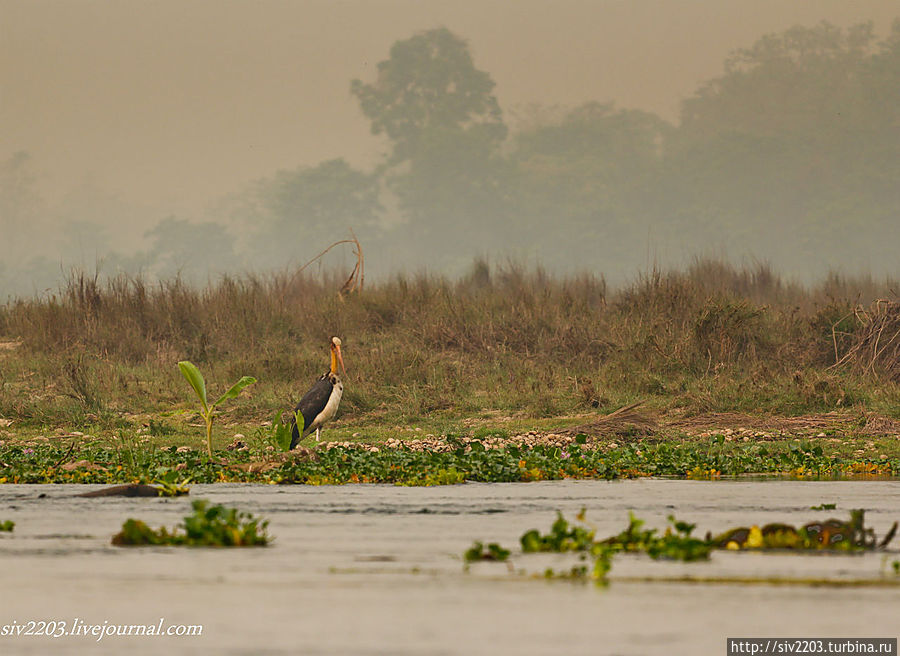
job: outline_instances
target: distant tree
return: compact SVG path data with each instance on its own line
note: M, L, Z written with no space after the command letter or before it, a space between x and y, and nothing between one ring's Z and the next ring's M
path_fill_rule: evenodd
M573 268L589 266L602 262L604 267L629 266L634 249L643 250L646 234L645 198L652 193L666 138L673 128L654 114L633 110L618 110L613 104L587 103L554 120L533 125L515 135L509 157L516 168L516 212L542 260Z
M893 22L889 35L879 44L878 49L865 63L862 74L864 98L861 120L866 137L866 157L870 172L877 173L877 178L870 182L893 203L895 220L900 202L900 160L900 17Z
M660 161L664 142L673 128L656 115L636 110L616 110L612 104L588 103L568 112L559 122L542 125L516 135L511 156L524 175L523 194L541 196L558 207L580 207L592 214L605 207L613 207L624 201L629 192L647 181Z
M27 152L20 151L13 154L4 161L0 162L0 231L4 236L5 246L3 256L7 262L25 262L29 253L22 250L27 238L39 232L39 226L35 223L41 219L42 201L37 189L37 178L34 172L31 157Z
M153 272L161 279L179 275L193 282L199 282L212 275L233 269L236 263L233 245L234 239L222 225L213 222L193 223L187 220L170 217L161 221L144 235L152 241L148 256Z
M86 270L96 266L101 257L110 251L110 240L107 228L98 222L90 220L69 220L58 229L64 245L62 251L64 264L76 266Z
M753 46L735 51L725 64L724 74L704 84L683 106L681 126L667 146L666 171L660 184L670 217L668 236L694 234L717 240L735 250L763 254L791 270L822 271L839 264L838 258L876 255L885 262L884 244L900 241L900 184L900 78L897 53L898 22L885 42L877 45L871 23L843 30L823 22L813 28L797 27L759 39Z
M724 73L701 86L694 95L682 104L682 130L694 137L701 132L708 138L720 133L740 131L769 136L799 131L805 134L821 133L824 126L836 128L854 121L863 105L865 77L861 75L875 44L872 23L864 23L845 30L823 22L812 28L797 26L779 34L766 35L749 48L738 49L726 60Z
M390 243L416 244L406 252L426 252L428 265L458 268L459 262L469 263L475 251L502 244L508 237L497 226L509 217L507 182L508 166L498 150L507 132L493 89L495 85L489 74L476 68L465 42L445 28L427 31L395 43L388 59L379 63L376 82L369 84L355 79L350 86L375 134L386 134L392 146L380 170L407 223L401 230L395 230Z
M249 213L253 216L256 227L252 240L252 247L256 254L256 260L271 266L283 266L289 262L301 263L332 242L346 237L350 228L363 235L377 223L380 210L378 177L353 169L344 159L336 159L311 167L301 167L291 171L279 171L274 177L258 181L248 193Z
M466 133L489 143L499 143L507 134L498 103L492 92L495 85L489 74L476 68L465 42L444 27L420 33L408 39L396 42L390 50L390 58L379 63L377 79L372 85L356 79L351 82L351 91L358 99L364 115L370 120L373 134L386 134L394 145L388 161L393 164L422 157L431 147L428 136L436 133Z
M60 262L42 255L27 257L22 257L17 265L8 269L0 264L0 302L4 302L11 297L26 297L34 295L41 295L55 290L65 272Z

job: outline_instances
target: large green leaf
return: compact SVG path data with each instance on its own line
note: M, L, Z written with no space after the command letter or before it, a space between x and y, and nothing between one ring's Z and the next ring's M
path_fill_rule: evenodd
M185 378L193 388L201 402L205 413L209 412L205 382L204 378L197 367L189 361L179 361L178 365L182 373Z
M284 452L289 451L292 438L292 433L293 425L290 423L283 423L280 411L273 422L273 426L272 435L279 449ZM303 414L297 411L295 415L295 419L301 426L303 421Z
M215 407L226 400L237 397L240 392L246 387L258 381L254 378L249 376L244 376L238 381L215 402L212 407Z

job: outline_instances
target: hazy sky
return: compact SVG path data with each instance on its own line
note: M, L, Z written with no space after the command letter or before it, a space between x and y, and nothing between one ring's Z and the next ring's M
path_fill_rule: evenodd
M504 111L532 103L574 105L588 100L615 101L619 106L647 109L674 121L680 102L702 81L720 73L724 57L735 47L751 45L760 35L826 20L842 27L872 19L880 35L900 13L900 0L232 0L0 0L0 159L22 149L32 154L44 191L52 195L85 185L97 187L126 201L189 213L274 171L343 156L360 166L372 163L380 150L348 89L351 79L373 80L376 62L385 59L392 44L419 31L444 25L468 41L477 66L493 75Z

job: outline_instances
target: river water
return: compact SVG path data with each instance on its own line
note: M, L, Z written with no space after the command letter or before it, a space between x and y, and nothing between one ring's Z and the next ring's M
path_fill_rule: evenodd
M194 485L190 496L176 499L80 498L73 495L99 486L0 485L0 520L16 521L14 533L0 533L0 654L90 653L158 654L724 654L726 637L896 637L900 631L900 588L882 585L897 580L889 564L898 554L806 555L715 552L707 563L657 562L638 555L615 558L608 588L513 573L505 563L479 563L464 573L460 555L477 539L513 548L512 569L538 573L548 566L565 570L576 562L570 555L520 555L517 538L528 529L548 530L559 509L571 519L583 506L599 537L618 533L627 525L629 509L652 526L664 528L668 514L697 524L697 533L720 532L735 526L783 522L799 525L833 516L845 519L850 508L866 508L866 521L881 536L900 515L900 481L836 482L629 480L625 481L567 481L515 484L470 484L428 488L363 485L331 486ZM205 498L268 518L274 542L267 549L113 548L109 540L128 516L171 528L190 512L190 498ZM202 625L202 635L176 637L2 636L2 627L32 620L79 624ZM833 585L734 583L734 579L815 579ZM810 511L821 503L837 503L836 511ZM703 583L684 582L685 577L722 580Z

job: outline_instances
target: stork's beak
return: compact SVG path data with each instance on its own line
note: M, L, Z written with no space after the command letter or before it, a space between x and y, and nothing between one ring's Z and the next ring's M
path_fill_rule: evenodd
M345 369L340 346L336 344L332 343L331 349L332 351L332 373L337 373L337 364L339 363L341 371L346 378L347 373Z

